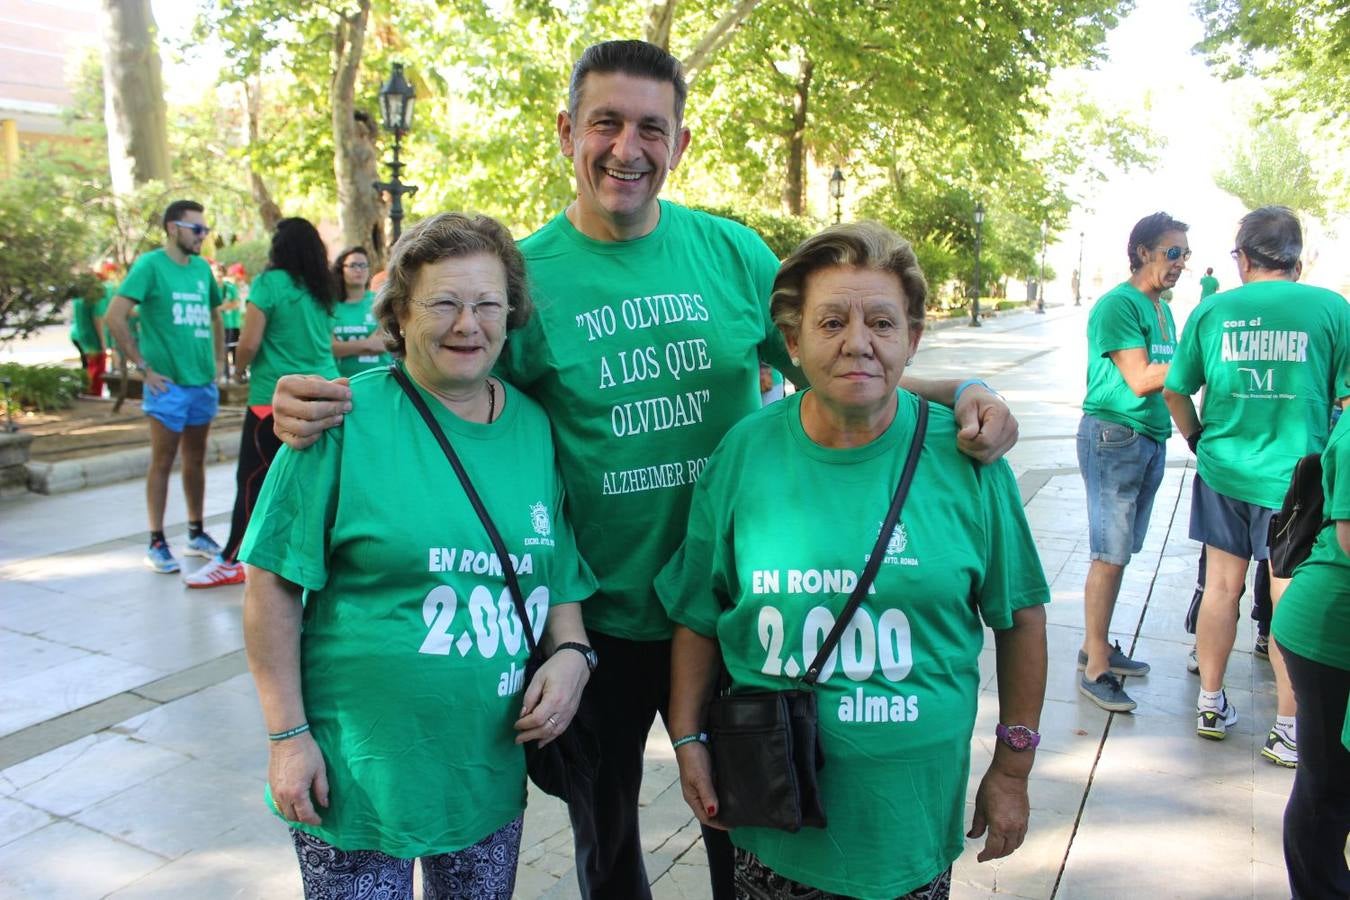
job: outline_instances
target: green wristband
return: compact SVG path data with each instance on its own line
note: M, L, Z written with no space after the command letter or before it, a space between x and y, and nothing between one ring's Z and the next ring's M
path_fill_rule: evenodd
M285 731L274 733L268 733L269 740L275 742L285 740L289 738L294 737L309 731L311 726L306 722L300 725Z
M677 749L682 746L692 743L697 742L705 744L708 742L708 735L701 732L699 733L686 735L674 741L672 745L672 749Z

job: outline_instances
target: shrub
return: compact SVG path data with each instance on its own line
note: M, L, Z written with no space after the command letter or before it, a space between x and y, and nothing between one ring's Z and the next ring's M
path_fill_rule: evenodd
M695 209L738 222L756 231L780 260L785 258L801 243L817 231L806 220L787 216L782 216L755 210L739 210L728 207L695 207Z
M1022 304L1016 301L1006 300L1000 300L995 305L995 309L999 311L1011 310L1022 305Z
M267 264L270 247L270 239L256 239L252 240L242 240L227 246L220 247L215 254L214 259L225 267L238 263L242 263L250 279L260 274Z
M8 399L11 412L23 409L34 409L40 412L69 408L85 385L85 372L57 364L23 365L15 362L0 363L0 377L9 379Z

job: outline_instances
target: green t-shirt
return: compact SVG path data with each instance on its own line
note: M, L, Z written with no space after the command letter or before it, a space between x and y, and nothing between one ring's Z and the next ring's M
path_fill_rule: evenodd
M286 272L277 268L261 273L251 284L248 303L255 306L266 315L266 326L258 352L250 368L248 403L252 405L270 405L276 383L282 376L290 374L314 374L330 379L338 377L338 368L332 355L329 312Z
M185 265L176 264L162 248L138 256L118 290L118 294L137 303L139 312L139 345L142 356L153 370L181 386L200 386L213 383L216 372L212 311L222 303L219 288L209 265L198 256L189 257Z
M72 319L71 338L84 353L97 353L103 351L106 345L101 342L96 320L105 316L112 296L109 292L109 286L105 285L98 299L75 298L72 302Z
M1293 579L1276 608L1272 628L1278 643L1302 656L1329 666L1350 670L1350 558L1340 546L1335 521L1350 520L1350 416L1342 415L1322 455L1324 515L1333 522L1321 530L1309 558L1294 571Z
M1161 303L1156 304L1129 282L1123 282L1101 297L1091 310L1088 323L1089 360L1087 376L1087 392L1082 405L1083 412L1101 419L1131 428L1163 443L1171 435L1171 420L1160 391L1143 397L1136 396L1109 355L1113 351L1137 348L1145 350L1150 363L1171 363L1177 343L1177 333L1170 307Z
M1201 289L1200 299L1202 300L1216 293L1219 288L1219 282L1214 276L1210 275L1200 277L1199 282Z
M1330 290L1279 280L1253 282L1217 295L1195 309L1188 320L1165 384L1173 392L1192 396L1204 385L1203 433L1197 450L1197 470L1208 486L1223 495L1270 509L1279 509L1297 461L1309 453L1320 452L1326 443L1330 408L1335 399L1350 395L1350 304Z
M778 263L773 253L753 231L733 222L662 201L660 223L649 235L627 242L599 242L584 236L561 214L522 243L535 304L535 315L508 339L499 365L503 375L534 397L550 412L579 548L600 579L600 593L586 605L586 627L629 640L668 639L671 627L652 589L652 580L682 540L693 484L711 453L731 425L761 406L758 375L760 355L779 369L791 369L782 339L768 315L768 303Z
M927 435L911 489L874 584L826 665L817 687L824 764L820 779L829 827L795 833L746 828L731 831L732 843L753 852L779 874L824 890L867 900L896 898L934 878L961 853L971 737L976 713L983 623L1008 629L1015 609L1049 602L1048 588L1011 470L1004 460L984 467L957 452L953 412L933 405ZM915 396L901 391L896 419L883 435L864 447L836 450L815 445L801 428L802 392L770 405L732 429L712 456L695 490L686 539L655 585L671 619L718 642L735 690L789 690L811 661L865 565L903 467L917 412Z
M241 558L305 588L300 661L306 717L325 759L331 799L320 826L294 825L344 850L377 850L403 859L438 854L468 847L521 814L526 794L523 751L513 743L527 655L522 629L491 544L453 471L418 414L388 371L371 371L351 381L356 410L305 453L282 448L271 468L243 542ZM424 396L454 446L512 556L536 635L542 634L548 607L589 597L595 586L566 522L548 420L538 405L508 386L502 416L491 425L464 422L424 391Z
M222 323L225 328L234 329L242 329L243 315L243 309L242 305L222 310ZM237 285L232 281L227 280L221 286L222 304L238 303L240 295Z
M372 312L375 293L368 290L360 300L349 302L338 302L335 306L332 318L332 336L339 341L361 340L369 337L378 329L379 324ZM388 353L375 354L346 357L335 359L340 375L350 377L372 368L387 367L392 359Z

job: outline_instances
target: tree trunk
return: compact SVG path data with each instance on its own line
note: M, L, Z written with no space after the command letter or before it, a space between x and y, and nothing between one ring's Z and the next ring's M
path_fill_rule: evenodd
M250 184L250 191L267 233L271 234L282 217L281 210L273 199L251 155L248 161ZM244 80L243 85L245 104L246 136L247 145L250 149L257 146L259 141L259 122L260 84L253 80Z
M152 180L170 181L171 169L160 59L155 40L155 25L150 0L103 0L103 74L105 93L105 118L111 177L114 192L119 195L129 194L136 186Z
M649 42L668 52L672 25L678 0L665 0L665 2L656 2L649 7L645 39Z
M753 12L760 0L737 0L733 7L726 11L703 36L695 47L682 62L686 77L690 82L730 40L736 31ZM674 0L671 0L670 6L674 6ZM670 26L667 22L667 33Z
M792 116L792 129L788 137L788 155L784 199L789 214L800 217L804 215L805 181L805 136L807 124L810 89L814 66L813 62L808 58L802 61L795 89L795 97Z
M334 163L338 200L339 225L344 246L360 245L366 249L374 272L384 267L386 246L384 227L385 206L373 185L378 178L376 135L376 124L366 113L357 111L354 97L370 10L370 0L360 0L356 12L339 17L334 35L334 71L330 94L334 143Z

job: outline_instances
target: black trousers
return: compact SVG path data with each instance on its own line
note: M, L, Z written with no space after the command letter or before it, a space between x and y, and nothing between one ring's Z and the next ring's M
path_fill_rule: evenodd
M273 430L274 417L260 418L249 408L243 425L236 471L236 490L229 537L222 551L222 559L235 562L250 519L272 461L283 445Z
M657 713L665 719L669 707L671 641L631 641L590 630L589 636L601 662L585 690L578 712L595 732L602 748L599 770L592 796L568 805L575 837L575 857L581 897L585 900L650 900L651 894L642 854L638 811L645 742ZM702 836L708 855L714 900L733 900L733 850L726 832L703 827Z
M1350 671L1315 662L1281 646L1298 703L1296 723L1299 760L1283 823L1283 846L1292 894L1295 900L1350 897L1350 873L1344 856L1350 828L1350 754L1341 741L1350 687Z

